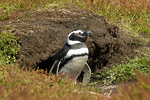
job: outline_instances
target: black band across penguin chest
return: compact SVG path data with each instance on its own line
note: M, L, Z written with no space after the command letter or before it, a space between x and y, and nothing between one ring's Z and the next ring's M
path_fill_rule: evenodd
M80 44L76 44L72 46L71 46L67 53L62 60L60 66L59 70L61 70L63 68L71 68L71 66L74 67L72 66L76 67L74 66L78 67L81 67L81 69L83 65L83 68L88 58L88 53L89 55L87 46L83 43L78 43ZM75 67L74 70L76 69Z
M84 54L82 55L78 56L80 55L76 56L66 59L69 60L65 62L67 63L64 62L64 63L60 69L59 71L59 75L60 74L64 75L63 74L65 75L66 74L70 76L72 76L70 77L74 80L78 79L77 78L80 74L84 67L86 63L88 58L88 54Z
M64 59L63 58L60 65L60 69L66 64L70 61L74 59L75 58L79 58L83 57L83 59L85 55L86 56L88 57L88 53L83 53L85 54L73 55L71 57ZM81 60L82 60L82 59L81 58Z

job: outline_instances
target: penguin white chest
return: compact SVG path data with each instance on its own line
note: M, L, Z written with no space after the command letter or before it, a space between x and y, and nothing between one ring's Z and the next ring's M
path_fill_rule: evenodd
M84 67L86 62L87 62L88 58L88 55L83 56L75 57L74 58L70 60L67 64L65 64L61 70L60 69L59 74L66 74L70 76L72 76L70 77L74 80L78 79L77 78L80 74Z

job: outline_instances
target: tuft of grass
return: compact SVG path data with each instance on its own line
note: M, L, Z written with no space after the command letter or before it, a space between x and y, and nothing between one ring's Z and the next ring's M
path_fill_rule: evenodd
M130 59L132 60L128 59L130 60L126 63L125 63L118 65L114 66L110 69L106 69L106 70L102 72L98 72L97 74L92 77L96 77L94 78L98 79L100 80L96 83L95 84L101 83L106 85L115 84L121 82L126 82L136 80L136 73L139 72L144 73L142 74L149 75L150 73L150 57L143 57L139 58L137 57L134 59Z
M1 14L0 17L1 22L2 21L7 20L11 17L10 16L9 14Z
M19 38L12 33L10 32L5 32L7 31L3 32L5 31L1 32L0 33L0 65L2 65L11 64L16 62L16 55L20 48L20 45L18 43Z

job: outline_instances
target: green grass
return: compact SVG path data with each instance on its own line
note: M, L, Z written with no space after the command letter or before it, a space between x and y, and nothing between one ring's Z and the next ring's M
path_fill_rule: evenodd
M16 55L20 48L20 45L18 44L19 38L18 37L14 35L15 34L10 32L4 31L6 32L2 31L4 32L0 32L0 66L3 65L12 64L16 62Z
M92 76L95 77L97 79L99 79L99 81L95 82L95 84L101 83L107 85L114 84L122 82L126 82L136 80L136 73L139 72L140 72L146 75L150 75L150 57L143 57L139 58L137 57L134 59L129 60L131 59L129 59L127 63L124 63L119 65L113 66L111 69L107 69L102 72L95 73L97 74ZM91 83L91 85L94 84L94 83Z

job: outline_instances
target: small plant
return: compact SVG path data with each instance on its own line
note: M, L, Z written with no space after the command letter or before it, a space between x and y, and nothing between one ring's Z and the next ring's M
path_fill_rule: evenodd
M10 15L6 14L1 14L0 17L0 21L8 20L10 17Z
M14 35L13 33L9 32L0 32L0 65L4 65L14 63L16 62L16 57L15 57L17 53L19 50L20 46L17 41L19 40L19 38L15 36Z

